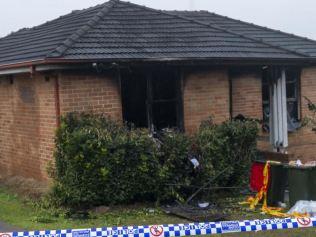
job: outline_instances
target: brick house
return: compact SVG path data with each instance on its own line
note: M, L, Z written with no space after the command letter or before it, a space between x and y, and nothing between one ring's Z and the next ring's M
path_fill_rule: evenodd
M188 133L196 131L202 121L212 116L215 122L219 123L241 114L246 117L257 118L264 121L266 126L261 135L258 146L262 149L274 149L269 140L269 132L272 119L269 112L273 98L273 83L283 77L283 88L286 92L286 99L281 109L285 110L288 129L309 113L304 96L316 102L316 41L239 21L204 11L195 12L183 11L162 11L116 0L112 0L101 5L71 13L31 29L23 29L0 39L0 168L1 176L13 176L17 175L42 180L47 180L46 168L53 155L54 145L54 133L59 124L60 115L73 111L84 111L105 114L120 121L125 120L150 129L160 129L164 127L178 127ZM316 135L308 129L298 129L294 126L289 133L283 134L288 140L288 153L305 161L314 159L314 150L316 146Z

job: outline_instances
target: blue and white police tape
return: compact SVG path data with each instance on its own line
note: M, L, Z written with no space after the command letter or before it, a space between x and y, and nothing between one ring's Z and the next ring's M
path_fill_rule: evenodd
M235 221L209 222L184 224L155 225L149 226L137 226L115 227L94 228L88 229L80 229L54 230L22 232L18 232L4 233L0 234L0 237L174 237L183 236L206 235L241 232L263 231L270 230L278 230L302 228L312 227L316 227L316 218L302 218L292 219L289 218L285 219L271 219L257 220Z

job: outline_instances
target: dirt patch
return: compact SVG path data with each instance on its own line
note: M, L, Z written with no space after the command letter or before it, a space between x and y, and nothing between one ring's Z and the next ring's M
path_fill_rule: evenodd
M16 176L12 177L7 177L5 178L0 176L0 185L6 188L11 192L16 194L20 196L27 197L33 199L38 199L48 192L49 190L50 184L46 182L42 182L29 178L25 178Z

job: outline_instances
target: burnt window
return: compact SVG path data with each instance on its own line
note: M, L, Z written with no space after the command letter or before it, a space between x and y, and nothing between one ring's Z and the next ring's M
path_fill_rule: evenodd
M177 128L182 129L182 118L181 109L182 103L180 85L180 80L177 71L174 69L148 70L135 69L131 70L127 70L122 73L121 79L123 114L123 119L128 122L138 127L147 127L153 130L158 131L165 128Z
M151 83L152 91L152 105L150 109L152 110L152 121L155 128L159 130L168 127L177 127L177 113L178 105L177 107L178 99L178 81L175 76L175 72L164 71L159 73L155 73L152 77Z
M286 89L287 105L288 119L288 123L296 123L300 120L299 107L299 95L300 73L300 69L296 68L286 69ZM269 99L270 97L270 91L269 82L270 78L269 69L263 70L262 87L263 114L263 122L264 130L269 131L270 103ZM290 128L292 126L289 126L289 130Z
M123 113L123 117L124 121L130 122L137 127L148 127L147 114L147 107L146 103L147 97L147 79L145 75L141 73L135 71L133 72L126 72L122 73L121 90L122 97Z

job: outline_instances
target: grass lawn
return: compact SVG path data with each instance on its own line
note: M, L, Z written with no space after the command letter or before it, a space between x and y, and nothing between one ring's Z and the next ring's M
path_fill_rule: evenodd
M82 220L65 218L62 214L58 214L54 213L50 210L45 210L33 204L29 201L23 200L16 196L8 193L5 189L0 188L0 220L20 229L27 230L34 230L76 228L85 228L109 226L156 224L186 223L189 221L172 216L167 215L157 209L144 206L116 207L111 209L105 214L94 214L93 218L86 220ZM231 220L259 219L270 218L267 216L261 215L260 213L247 211L245 208L241 207L237 204L238 200L226 199L222 203L226 208L222 210L228 214L229 214ZM222 235L223 236L246 236L271 237L276 236L281 237L285 236L294 237L305 236L303 237L316 236L316 229L305 229L301 230L290 230L280 231L243 233Z

